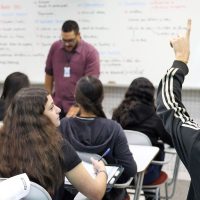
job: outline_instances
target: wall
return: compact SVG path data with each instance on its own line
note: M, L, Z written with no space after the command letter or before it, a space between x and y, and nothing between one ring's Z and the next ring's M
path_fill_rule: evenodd
M193 23L191 37L191 67L190 72L191 76L185 81L185 86L195 88L200 88L199 78L198 74L200 62L198 54L200 49L199 34L200 36L199 21L199 1L193 0L111 0L78 0L74 1L70 0L31 0L27 1L17 0L0 0L0 7L0 82L2 82L9 73L17 70L22 71L27 74L33 83L42 83L44 79L44 69L46 57L51 44L54 41L60 39L60 31L62 23L67 19L72 19L77 20L80 26L81 34L82 38L91 43L99 50L101 61L101 74L100 78L104 84L111 83L115 83L118 85L129 85L132 79L140 76L144 76L148 78L157 86L159 80L171 63L173 59L173 51L169 45L169 39L173 36L185 32L187 18L191 16Z
M64 20L71 18L78 20L83 38L97 47L101 56L101 80L106 84L114 82L116 85L105 87L105 93L104 108L108 117L111 117L113 108L117 106L121 100L126 89L124 85L129 85L130 81L137 76L147 76L156 86L173 59L173 53L169 46L169 41L170 37L185 31L186 18L191 17L193 22L191 37L191 48L190 75L185 82L185 86L189 88L200 88L199 73L198 74L200 64L199 53L200 48L199 41L200 30L199 29L199 2L194 0L124 0L92 0L77 1L63 0L32 0L28 1L16 0L1 0L0 5L0 82L3 82L6 76L12 72L18 70L28 74L32 82L37 84L43 82L45 60L50 44L60 36L60 27ZM183 101L194 119L199 122L200 98L200 91L196 89L183 91ZM180 171L181 173L181 178L189 178L183 166Z

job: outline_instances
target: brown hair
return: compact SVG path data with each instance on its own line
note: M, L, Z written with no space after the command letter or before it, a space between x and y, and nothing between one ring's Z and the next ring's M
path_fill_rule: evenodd
M4 119L4 124L0 132L0 174L5 177L9 177L21 173L27 173L29 178L37 182L47 189L50 194L53 194L58 188L64 180L64 173L61 166L61 162L63 158L61 151L62 145L62 140L61 135L57 132L56 128L52 123L48 117L43 114L47 100L48 93L45 89L39 88L24 88L17 93L8 109L7 113Z

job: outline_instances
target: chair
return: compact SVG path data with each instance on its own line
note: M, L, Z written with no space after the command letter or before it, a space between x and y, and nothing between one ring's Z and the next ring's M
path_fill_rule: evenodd
M49 194L43 187L38 184L34 182L31 182L30 180L30 190L28 194L23 198L21 199L26 200L52 200L51 196ZM8 178L0 178L0 183L9 179L10 178L6 179ZM12 188L9 188L9 191L12 191Z
M22 199L25 200L52 200L51 196L49 194L43 187L38 184L34 182L31 182L31 185L29 194L24 198Z
M176 188L176 184L178 176L178 174L180 163L180 159L175 149L173 147L172 149L168 148L169 149L165 149L165 153L173 155L175 155L174 169L173 172L171 180L168 180L165 184L165 191L168 197L168 199L172 199L175 193ZM171 193L168 192L168 189L169 187L172 188L171 191ZM165 199L165 197L160 197L163 199Z
M154 194L155 198L155 199L159 199L159 197L167 200L172 198L174 194L175 190L176 183L177 179L178 172L180 160L176 152L176 151L165 150L165 154L166 153L176 156L176 160L175 162L173 176L170 182L168 179L168 175L163 171L161 171L159 178L156 180L150 185L144 185L142 186L142 190L145 192L149 192ZM129 144L140 145L145 145L150 146L152 145L150 140L148 136L143 133L138 131L128 130L124 130L126 136ZM170 160L166 160L168 161L152 161L152 164L164 165L170 162ZM160 187L163 183L165 186L165 196L160 197ZM173 188L171 192L171 194L169 194L168 189L170 185Z
M141 145L152 146L152 144L148 136L143 133L138 131L128 130L124 130L124 132L128 141L128 144Z

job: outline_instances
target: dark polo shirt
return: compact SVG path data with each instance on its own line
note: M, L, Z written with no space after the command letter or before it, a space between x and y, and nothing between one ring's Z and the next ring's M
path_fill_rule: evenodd
M70 106L74 104L74 93L76 84L78 80L82 77L86 75L91 75L99 77L100 69L100 65L99 54L97 50L91 45L82 40L78 44L77 48L72 52L67 52L64 48L63 44L61 40L60 40L53 43L50 49L47 59L46 63L45 72L49 75L53 76L54 82L54 90L53 97L56 105L63 109L66 113ZM67 73L66 71L67 68Z

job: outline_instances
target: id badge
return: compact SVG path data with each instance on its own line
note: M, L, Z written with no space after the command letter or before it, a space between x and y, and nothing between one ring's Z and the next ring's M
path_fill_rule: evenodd
M70 77L70 67L64 67L64 77Z

